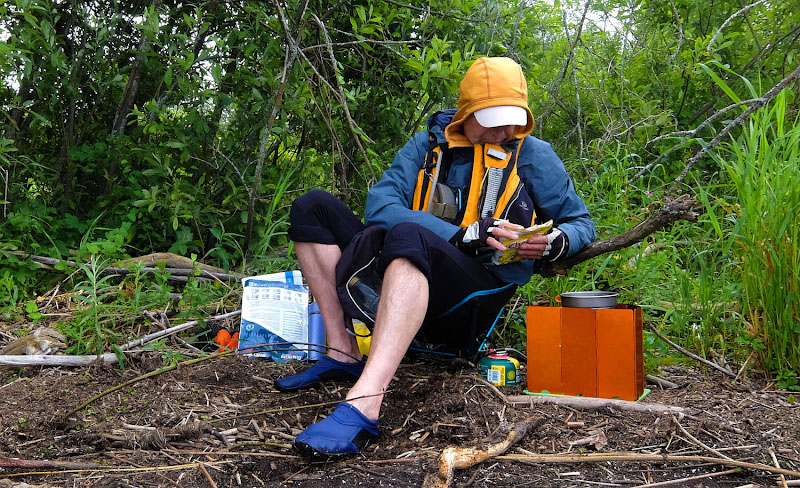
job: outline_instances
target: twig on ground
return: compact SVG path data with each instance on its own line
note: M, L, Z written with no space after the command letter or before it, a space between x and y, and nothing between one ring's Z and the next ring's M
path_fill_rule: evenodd
M733 459L708 446L690 434L680 423L673 415L671 418L675 426L687 437L694 443L698 446L715 455L724 459L731 460Z
M780 468L779 462L778 461L774 450L772 446L769 447L768 451L773 462L776 468ZM788 488L787 480L783 474L779 474L779 478L780 482L784 488Z
M118 359L115 353L107 353L100 355L84 355L78 356L56 355L43 355L39 356L29 355L0 355L0 366L11 366L15 367L28 366L87 366L96 361L107 363L113 363ZM119 347L119 351L125 351L143 345L152 341L196 326L201 321L190 321L142 337L129 342ZM231 312L204 319L217 321L236 316L241 314L241 310Z
M165 313L159 312L161 314L161 318L157 317L151 312L147 310L143 310L143 314L148 317L151 321L153 323L163 330L167 330L168 328L169 321ZM201 350L178 337L173 337L176 341L185 347L197 353L202 353Z
M745 361L740 368L736 376L733 381L736 382L743 373L745 370L747 365L751 359L754 353L755 352L751 352L748 356Z
M650 375L646 375L646 380L651 383L655 384L664 389L674 389L679 387L679 385L675 383L659 377L658 376Z
M730 370L723 367L715 363L705 359L691 352L679 345L675 343L662 334L652 323L645 323L648 327L656 336L678 351L687 356L715 369L734 379L737 375Z
M270 457L290 459L296 459L300 457L292 454L285 454L270 452L235 451L231 451L227 450L223 451L195 450L181 450L168 448L163 450L163 451L176 454L195 456L207 456L211 455L218 456L247 457Z
M713 477L736 473L738 469L731 469L723 471L710 473L699 475L678 479L641 485L637 485L641 488L647 487L651 488L678 485L692 481L700 480Z
M91 463L83 463L64 461L34 460L23 459L0 456L0 468L13 468L36 469L92 469L101 467L101 464Z
M219 353L215 353L210 355L192 359L166 366L139 376L108 389L96 395L75 408L66 413L62 418L63 422L67 423L72 415L76 413L97 400L113 392L140 381L175 369L179 366L186 366L208 360L215 359L219 357L231 354L231 350Z
M95 355L68 356L66 355L0 355L0 366L24 367L25 366L88 366L96 361L100 361L104 363L112 363L117 360L117 356L112 353L107 353L99 356Z
M196 468L198 463L192 462L183 464L147 467L110 467L99 465L89 468L67 469L59 471L58 474L71 474L91 472L112 473L150 472L155 473L166 471L183 470ZM25 477L39 475L48 475L52 472L19 472L17 473L4 473L3 476L7 478L18 477ZM229 463L229 461L207 461L203 464L210 466ZM197 454L211 454L211 452L203 452Z
M644 454L632 452L618 452L614 453L563 454L505 455L496 457L496 460L521 462L533 464L552 464L563 463L567 464L584 463L629 462L644 462L665 463L674 462L697 463L708 463L756 470L796 477L800 477L800 472L770 466L764 464L725 459L707 456L656 454Z
M158 331L127 343L119 347L120 350L124 351L147 343L162 337L179 332L199 324L200 320L196 321L192 321L177 325L164 330ZM236 316L241 314L241 310L237 310L229 313L219 315L205 319L205 321L217 321Z
M213 479L208 471L205 467L203 463L198 463L197 465L203 474L209 482L212 488L218 488L218 486Z
M498 389L495 385L490 382L479 377L476 377L475 379L487 386L498 396L498 398L502 400L504 404L509 404L507 396Z
M317 408L322 406L335 405L341 403L343 400L339 399L311 404L287 407L281 407L242 414L214 419L209 420L207 423L211 424L229 420L238 420L250 417L262 415L270 413L275 413L287 411L292 411L310 408ZM368 395L364 395L346 399L347 401L377 396L392 393L392 390L388 390L384 392Z

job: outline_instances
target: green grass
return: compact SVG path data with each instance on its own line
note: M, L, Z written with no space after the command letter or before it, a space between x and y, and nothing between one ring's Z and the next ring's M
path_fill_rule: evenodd
M800 225L800 129L797 117L790 126L786 125L786 93L784 92L769 106L758 111L740 136L715 152L715 159L726 172L737 203L733 225L727 245L738 260L738 277L743 288L743 296L741 322L751 336L767 346L759 357L767 369L778 377L781 387L797 387L797 376L800 371Z

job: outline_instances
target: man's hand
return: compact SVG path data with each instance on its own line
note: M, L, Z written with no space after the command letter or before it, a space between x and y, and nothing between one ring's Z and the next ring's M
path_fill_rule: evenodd
M502 245L499 240L503 238L515 238L518 236L513 231L525 228L502 219L496 219L492 217L488 217L472 223L467 227L459 231L451 238L450 242L456 245L459 249L466 250L472 250L488 246L503 251L508 248Z
M551 232L545 235L534 235L526 241L520 244L518 254L524 259L536 259L551 262L566 256L568 252L569 246L568 238L564 232L557 228L553 228Z

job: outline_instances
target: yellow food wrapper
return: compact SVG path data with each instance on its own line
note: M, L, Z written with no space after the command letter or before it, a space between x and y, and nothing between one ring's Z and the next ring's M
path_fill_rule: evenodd
M545 223L532 226L515 232L518 237L514 239L508 238L501 239L501 243L509 249L505 251L496 250L493 259L494 264L502 265L521 260L522 256L518 256L519 245L534 235L539 234L547 234L552 228L552 219Z

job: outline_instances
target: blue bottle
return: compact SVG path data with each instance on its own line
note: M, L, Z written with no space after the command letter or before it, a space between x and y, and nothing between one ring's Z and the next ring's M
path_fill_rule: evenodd
M308 306L308 341L311 345L309 347L309 360L315 361L320 359L326 355L326 337L325 326L320 311L318 303L314 301Z

